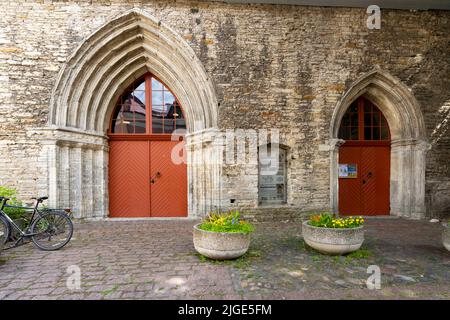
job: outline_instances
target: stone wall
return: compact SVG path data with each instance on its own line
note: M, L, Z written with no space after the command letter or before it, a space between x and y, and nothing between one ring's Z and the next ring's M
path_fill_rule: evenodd
M450 213L450 135L448 131L450 111L450 11L424 11L382 10L382 30L367 30L366 23L367 13L362 9L266 5L223 4L215 2L175 1L0 1L3 12L0 19L0 183L17 188L21 197L28 198L35 194L47 193L50 186L44 139L37 129L47 127L50 102L59 71L81 43L101 26L122 13L135 7L142 9L183 37L197 55L214 85L219 109L219 129L236 128L280 128L282 143L289 147L288 159L288 203L278 211L298 213L330 209L330 164L329 151L321 146L330 144L330 124L333 112L340 98L358 77L377 67L400 79L410 90L420 104L425 121L427 138L431 144L426 160L426 199L428 216L441 216ZM255 215L263 216L278 212L267 208L257 208L257 169L253 166L228 165L223 168L220 188L221 206L247 208ZM82 204L88 208L95 208L95 204Z

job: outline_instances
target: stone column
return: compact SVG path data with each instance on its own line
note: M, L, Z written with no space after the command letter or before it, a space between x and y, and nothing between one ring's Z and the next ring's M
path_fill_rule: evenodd
M338 213L338 198L339 192L338 185L338 170L339 152L339 148L345 141L341 139L331 139L329 143L330 161L330 206L332 209L333 213Z
M391 144L391 177L390 192L391 214L415 219L420 219L425 218L426 214L425 195L425 172L426 154L431 145L425 141L414 139L401 139L397 140L393 140Z
M188 155L188 204L189 216L194 218L206 215L209 211L217 209L220 205L221 189L220 191L221 153L221 146L220 139L215 140L219 134L218 129L213 129L202 130L186 135L186 148Z
M43 148L43 157L47 158L48 176L48 183L49 207L62 208L68 207L72 209L76 218L108 217L108 148L107 139L100 135L78 132L67 129L54 129L43 132L46 138L42 140Z

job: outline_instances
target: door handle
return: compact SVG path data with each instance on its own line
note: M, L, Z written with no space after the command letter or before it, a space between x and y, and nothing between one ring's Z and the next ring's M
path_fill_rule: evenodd
M151 178L150 181L151 184L154 184L156 181L156 179L161 177L161 173L159 171L155 174L155 178Z

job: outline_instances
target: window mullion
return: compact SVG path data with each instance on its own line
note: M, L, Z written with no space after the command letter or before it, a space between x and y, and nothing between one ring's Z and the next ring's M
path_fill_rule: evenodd
M358 140L364 140L364 130L365 126L364 121L364 100L363 98L359 98L358 101Z
M145 79L146 95L145 101L146 107L146 130L147 134L151 134L152 132L152 103L151 99L152 95L151 86L152 77L148 74Z

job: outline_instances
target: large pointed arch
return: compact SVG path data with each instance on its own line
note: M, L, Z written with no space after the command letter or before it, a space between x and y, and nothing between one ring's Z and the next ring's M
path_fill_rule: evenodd
M43 158L48 162L48 191L51 201L50 205L73 207L76 217L107 217L109 210L108 171L109 147L107 133L111 117L117 98L136 79L149 72L158 77L172 90L183 108L188 130L186 137L188 153L188 159L195 158L196 162L192 165L188 164L188 204L190 217L202 215L219 201L219 165L205 166L202 161L216 152L212 142L217 131L218 106L214 87L202 64L191 47L179 34L144 11L135 8L114 18L99 28L83 41L69 58L59 73L50 101L48 125L43 131Z
M187 121L192 131L217 126L217 102L213 86L195 52L179 35L156 19L140 9L132 9L107 23L96 31L83 42L70 57L60 73L52 95L50 106L49 124L53 126L72 128L100 134L105 133L110 113L117 97L129 84L146 72L151 72L164 81L175 93L186 111Z
M427 141L424 119L418 102L408 87L398 79L387 72L378 68L363 75L354 82L337 103L332 116L330 128L330 139L331 147L330 151L331 169L330 189L331 197L331 206L336 212L338 207L338 178L337 174L338 160L338 150L343 141L338 139L338 132L342 118L350 104L359 97L363 96L375 103L383 113L390 127L392 143L391 149L390 198L392 215L404 216L414 218L423 218L425 214L425 157L430 145Z

